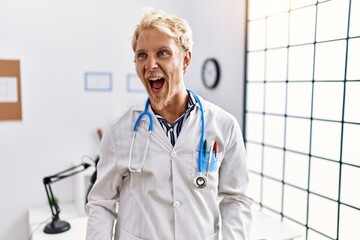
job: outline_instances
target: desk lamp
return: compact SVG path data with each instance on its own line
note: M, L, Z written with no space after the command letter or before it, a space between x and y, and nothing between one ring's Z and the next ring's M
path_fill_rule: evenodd
M52 214L52 221L45 226L44 232L50 234L55 234L64 232L70 229L71 226L68 222L60 220L59 215L61 211L59 207L56 199L55 199L51 188L51 184L60 180L71 176L81 172L87 169L91 165L87 163L82 163L75 166L55 174L47 177L43 178L43 181L45 188L48 200Z

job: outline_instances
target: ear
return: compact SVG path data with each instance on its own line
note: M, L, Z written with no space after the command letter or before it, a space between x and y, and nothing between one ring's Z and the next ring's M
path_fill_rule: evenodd
M191 61L191 56L192 56L190 51L186 51L184 55L183 64L183 71L185 75L187 68L189 65Z

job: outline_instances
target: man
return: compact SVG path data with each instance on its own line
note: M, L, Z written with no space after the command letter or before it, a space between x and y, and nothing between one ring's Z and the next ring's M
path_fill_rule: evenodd
M192 42L191 30L185 20L161 11L147 9L133 35L132 45L135 55L134 59L137 73L149 96L149 100L134 106L113 122L102 140L96 181L88 197L88 210L89 216L87 234L87 240L112 239L114 231L116 239L150 239L154 240L181 239L185 240L204 239L219 239L221 234L226 239L247 239L251 223L251 201L245 195L248 183L248 176L244 145L239 125L233 116L216 106L204 100L191 91L187 91L184 84L184 76L191 60ZM113 227L116 221L115 231Z

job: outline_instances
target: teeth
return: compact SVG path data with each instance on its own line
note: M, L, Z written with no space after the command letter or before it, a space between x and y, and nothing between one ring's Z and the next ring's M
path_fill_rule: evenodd
M156 81L161 79L161 77L153 77L148 79L151 81Z

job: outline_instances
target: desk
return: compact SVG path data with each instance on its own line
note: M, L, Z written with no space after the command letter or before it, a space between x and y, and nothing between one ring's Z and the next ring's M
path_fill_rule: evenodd
M70 223L71 227L68 231L62 233L56 234L47 234L43 232L43 228L44 228L46 224L41 224L31 229L33 232L31 240L85 240L86 238L86 232L87 218L85 215L84 217L80 217L71 219L66 219L66 221Z
M51 221L52 217L50 207L48 206L39 207L30 209L28 213L28 218L30 233L29 235L33 234L31 240L82 240L86 238L86 233L87 217L77 208L75 204L68 203L66 204L61 204L61 208L60 219L69 222L71 226L70 230L63 233L57 234L47 234L43 232L44 227Z
M44 227L51 219L51 212L49 206L34 208L30 209L28 217L30 233L32 233L32 240L82 240L86 238L87 217L77 208L75 204L70 203L68 204L61 204L61 208L60 219L69 222L71 226L70 230L59 234L47 234L43 232ZM253 210L253 218L252 231L250 240L281 240L294 239L302 235L297 231L283 223L257 210Z
M253 221L251 235L250 240L289 240L297 238L301 236L299 232L283 223L283 222L277 220L257 210L253 210Z

